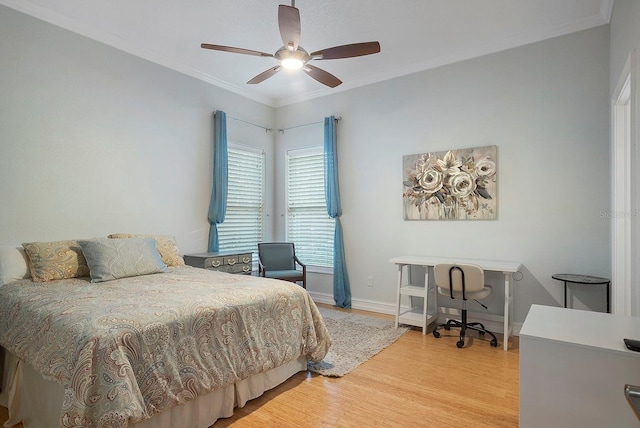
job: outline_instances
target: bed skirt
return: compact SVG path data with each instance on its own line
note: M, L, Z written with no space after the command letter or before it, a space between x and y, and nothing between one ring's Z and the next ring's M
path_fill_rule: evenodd
M298 372L307 370L307 360L304 355L297 359L266 372L254 375L237 383L213 391L184 404L174 407L169 410L155 415L150 419L129 425L129 428L208 428L218 419L232 416L235 407L242 407L250 400L277 386ZM9 428L20 422L27 428L48 428L59 426L63 397L63 389L62 385L46 380L30 366L0 347L0 353L4 352L4 366L0 374L2 389L0 393L0 405L8 408L9 418L4 427Z

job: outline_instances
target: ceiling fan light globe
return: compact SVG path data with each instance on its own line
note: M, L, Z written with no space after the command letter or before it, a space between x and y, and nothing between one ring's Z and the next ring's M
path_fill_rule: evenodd
M298 46L297 50L292 52L288 50L286 46L282 46L275 54L274 57L279 61L283 68L290 70L297 70L303 67L304 65L310 58L308 54L302 47Z
M281 65L285 68L291 70L297 70L303 67L304 63L303 61L297 58L286 58L282 60L281 61Z

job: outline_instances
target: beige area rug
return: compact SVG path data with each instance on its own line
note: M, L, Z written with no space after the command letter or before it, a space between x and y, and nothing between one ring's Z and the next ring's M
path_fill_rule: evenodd
M394 321L381 318L322 308L319 308L331 337L332 343L330 350L323 360L317 363L308 362L308 370L325 376L340 377L348 373L395 341L408 331L408 327L399 326L396 330Z

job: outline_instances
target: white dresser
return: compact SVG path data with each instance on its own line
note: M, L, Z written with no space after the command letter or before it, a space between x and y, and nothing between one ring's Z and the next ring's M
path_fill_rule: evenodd
M640 422L629 405L624 394L625 384L640 385L640 353L627 350L622 338L640 339L640 318L614 315L603 313L536 305L532 305L520 333L520 428L580 427L584 428L623 427L640 427Z

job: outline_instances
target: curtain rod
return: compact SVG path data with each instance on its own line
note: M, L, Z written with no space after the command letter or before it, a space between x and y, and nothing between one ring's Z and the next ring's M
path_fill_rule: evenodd
M287 130L293 129L301 127L324 123L324 121L317 121L319 122L315 122L304 124L283 128L278 129L278 130L282 135ZM343 119L339 116L334 118L336 122L337 122Z
M265 132L272 132L273 130L273 128L269 128L262 125L257 124L241 119L237 118L227 115L228 118L233 120L248 124L265 130ZM217 112L218 111L214 111L214 117Z

